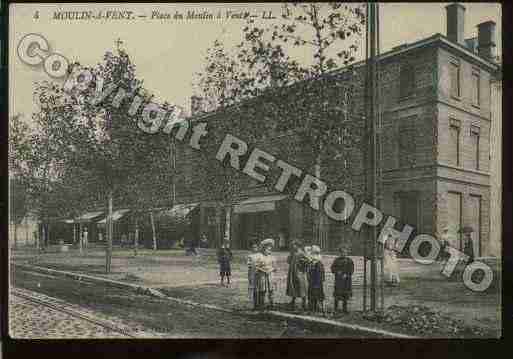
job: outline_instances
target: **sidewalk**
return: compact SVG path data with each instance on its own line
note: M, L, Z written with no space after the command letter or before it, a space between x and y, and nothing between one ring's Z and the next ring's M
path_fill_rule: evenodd
M199 303L213 305L238 311L245 311L251 307L247 293L246 251L235 251L232 266L232 285L228 288L219 286L218 267L215 256L215 250L203 250L203 255L196 257L185 256L183 251L173 250L158 251L142 250L135 258L132 250L116 250L113 257L111 274L105 274L105 255L102 249L91 249L81 256L76 250L66 253L45 253L38 258L19 251L15 252L11 259L18 263L29 263L39 266L85 274L157 289L170 296ZM385 300L385 307L415 305L427 306L442 313L463 321L468 325L478 326L487 330L500 331L501 320L500 289L496 288L480 293L469 291L459 280L448 280L440 275L440 264L420 265L411 260L400 260L401 276L402 283L399 288L384 288ZM353 282L354 288L354 296L349 309L354 312L362 309L363 301L362 284L363 276L363 261L361 257L354 257L356 270ZM275 252L278 269L278 291L275 296L276 303L286 303L289 299L285 294L287 269L286 252ZM331 273L327 273L325 290L328 310L332 310L333 279ZM326 255L322 258L327 272L335 256ZM342 319L346 322L360 322L361 318L356 314Z

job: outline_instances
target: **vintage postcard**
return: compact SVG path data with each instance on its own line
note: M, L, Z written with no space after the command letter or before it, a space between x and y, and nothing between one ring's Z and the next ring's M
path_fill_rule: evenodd
M501 279L502 23L500 3L294 3L108 4L10 3L8 8L9 140L9 334L10 338L499 338L502 332Z

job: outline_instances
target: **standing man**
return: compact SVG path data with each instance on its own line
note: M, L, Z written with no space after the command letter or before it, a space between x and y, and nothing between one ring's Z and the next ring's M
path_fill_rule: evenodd
M208 241L207 237L205 233L203 233L200 238L200 245L199 243L200 248L204 248L204 249L208 248Z
M469 226L464 226L460 231L463 235L463 248L464 254L466 254L469 258L468 263L472 263L474 260L474 253L473 242L472 238L473 228Z

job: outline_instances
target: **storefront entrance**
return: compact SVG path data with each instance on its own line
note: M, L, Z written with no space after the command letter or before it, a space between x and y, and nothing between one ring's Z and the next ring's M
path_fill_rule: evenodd
M239 249L249 249L253 243L257 243L266 238L271 238L275 240L275 250L286 248L288 243L289 215L289 207L288 202L284 200L287 197L283 195L270 195L272 196L252 197L234 206L232 222L233 224L233 247Z
M242 214L240 218L240 244L243 249L249 249L253 243L257 243L266 238L276 238L277 231L273 220L275 216L274 211L267 211L269 212L250 213Z

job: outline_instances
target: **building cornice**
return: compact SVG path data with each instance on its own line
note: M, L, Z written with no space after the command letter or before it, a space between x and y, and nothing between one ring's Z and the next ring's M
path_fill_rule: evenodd
M497 77L501 76L502 69L500 65L485 59L474 53L462 45L453 42L441 34L437 33L427 38L408 44L394 48L377 56L377 60L381 61L418 49L426 48L430 46L441 46L458 55L466 57L467 59L484 67ZM203 113L188 117L188 120L194 121L205 120L214 116L228 112L241 104L235 104L224 108L220 108L210 112ZM364 59L353 64L328 72L325 76L337 76L347 71L351 68L355 69L365 66L366 62ZM253 101L256 99L248 99L243 101ZM314 79L304 81L316 81Z

